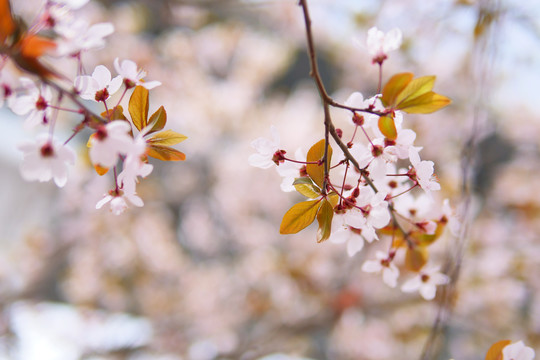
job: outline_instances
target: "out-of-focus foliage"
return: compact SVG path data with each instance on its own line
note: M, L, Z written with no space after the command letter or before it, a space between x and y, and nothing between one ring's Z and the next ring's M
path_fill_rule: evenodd
M323 128L320 102L305 59L305 34L299 7L292 1L152 1L91 3L85 7L85 16L114 23L118 31L108 39L108 46L87 61L89 66L112 63L117 56L133 59L164 84L155 91L156 103L167 108L167 126L190 137L186 163L164 167L154 161L155 175L139 187L146 206L112 218L106 208L96 212L94 205L111 184L93 175L90 165L80 163L61 193L51 184L22 184L11 154L1 158L0 257L0 299L3 305L0 345L4 358L29 359L26 339L36 336L44 342L40 359L52 359L56 351L69 353L65 359L227 359L256 359L276 352L315 359L418 359L435 319L440 298L428 304L418 296L387 288L376 278L359 270L365 256L375 254L376 244L351 259L340 245L315 242L316 225L297 235L279 235L279 225L284 211L304 198L280 192L278 175L248 167L249 141L265 133L272 123L280 130L283 148L318 142ZM540 249L540 199L538 195L540 119L532 101L531 78L538 78L538 7L521 1L327 1L311 2L314 36L322 60L321 70L335 98L342 101L353 91L376 92L377 71L368 54L353 46L352 36L362 39L371 25L400 27L404 35L404 52L395 52L385 64L385 75L409 70L419 76L437 73L437 91L451 97L453 104L430 118L415 116L413 125L427 158L434 159L443 192L460 210L463 206L463 179L473 179L482 189L473 195L465 223L470 225L465 244L448 235L429 248L431 255L442 259L464 248L462 269L455 295L453 317L445 327L436 358L479 359L498 339L522 339L534 349L540 346ZM145 330L134 339L96 338L104 343L88 345L87 330L97 319L109 326L116 313L129 313L122 326L143 326ZM67 316L82 327L80 341L71 340L74 332L43 330L42 321L60 326ZM5 118L2 154L10 154L6 144L18 135L21 120ZM22 16L32 16L29 1L12 1ZM332 109L335 122L346 123L348 113ZM495 137L506 146L474 146ZM47 335L58 334L59 340L47 348ZM408 263L412 266L422 258L411 253ZM149 114L159 111L152 98Z

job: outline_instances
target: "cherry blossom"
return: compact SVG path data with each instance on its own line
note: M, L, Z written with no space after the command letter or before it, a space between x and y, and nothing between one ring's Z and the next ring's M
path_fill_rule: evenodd
M94 70L91 76L86 75L77 77L74 83L76 88L80 93L81 98L98 102L107 100L112 95L122 86L122 80L121 76L116 76L115 78L111 78L111 73L104 65L98 65Z
M449 277L439 272L439 267L430 267L420 272L414 277L408 280L402 285L401 290L404 292L410 292L419 291L420 295L426 300L431 300L435 298L436 290L437 285L443 285L449 283Z
M118 74L122 77L127 88L131 88L137 86L137 85L142 86L149 90L161 85L161 82L157 81L149 81L147 82L142 79L146 76L146 71L138 68L136 63L130 60L124 60L120 63L119 59L117 57L114 61L114 66Z
M271 139L262 138L258 138L252 141L251 145L257 152L256 154L252 154L248 159L249 164L252 166L264 169L269 168L275 165L273 158L275 153L279 150L280 141L280 137L276 127L271 125Z
M82 51L102 48L105 44L104 38L114 32L114 26L110 23L101 23L90 25L83 19L66 18L59 21L56 21L55 30L61 37L57 42L58 46L56 51L59 56L72 55L76 55Z
M503 360L532 360L535 356L535 352L532 348L525 346L524 341L519 341L506 346L502 349L503 356Z
M354 108L369 109L379 111L384 111L384 107L382 104L378 95L372 97L364 100L363 94L359 92L353 92L347 99L345 102L346 106ZM378 115L362 112L357 112L357 114L364 117L364 123L366 127L371 127L376 124L378 119ZM353 120L354 125L359 125L354 122Z
M144 204L143 200L133 192L126 191L120 190L111 190L108 195L105 195L96 205L96 209L102 208L105 204L110 203L110 211L115 215L119 215L123 213L129 206L126 200L135 206L142 207Z
M402 40L402 35L401 31L397 27L387 32L386 34L375 27L373 27L368 30L367 41L367 47L368 51L373 57L373 62L381 64L387 57L389 52L397 49L401 46Z
M32 181L36 180L43 182L53 179L58 187L62 187L66 184L68 175L68 165L74 165L76 156L75 152L70 148L53 139L47 134L42 134L37 137L35 141L24 141L18 146L19 150L23 151L23 161L20 166L21 173L23 178L28 181Z
M382 273L384 283L393 288L396 287L398 278L400 273L398 268L394 265L391 258L385 253L377 250L376 255L377 260L369 260L365 262L362 266L362 271L370 273Z
M279 165L281 166L276 167L277 172L283 178L280 187L282 191L286 192L290 192L295 191L294 180L300 176L300 170L303 164L291 161L286 161ZM295 153L295 160L305 162L306 160L306 156L301 149L297 149Z
M375 193L371 188L365 187L360 190L360 194L357 200L357 206L362 208L364 215L366 218L366 227L370 227L379 229L382 228L388 224L390 220L390 215L388 209L388 204L385 200L387 194L382 191Z
M14 97L8 102L9 106L14 113L18 115L27 115L24 126L28 129L30 129L40 124L47 124L52 114L52 109L48 106L52 99L52 90L47 86L42 84L39 89L33 81L27 78L21 78L20 83L25 90L25 94Z
M102 125L98 130L90 139L90 148L89 153L91 161L93 164L102 166L108 168L114 166L116 163L120 154L127 154L132 150L133 144L133 139L127 134L131 131L131 127L128 122L120 120L110 122L106 125Z
M135 188L138 181L137 177L146 177L152 172L153 166L143 161L142 162L142 157L145 153L146 149L146 142L144 137L150 128L147 128L140 132L134 140L133 144L130 148L123 163L123 171L119 174L117 179L120 184L122 184L122 189L130 193L135 193Z
M361 234L361 229L351 227L347 222L347 216L349 212L345 214L335 214L332 221L332 233L330 237L330 241L337 244L343 243L347 243L347 254L351 257L363 249L364 243L364 239ZM365 218L362 215L355 220L363 225L365 224Z
M435 180L433 175L434 169L434 163L431 161L420 160L418 152L411 150L409 155L412 166L413 164L413 169L410 170L409 173L413 180L415 180L425 192L429 195L431 191L440 190L440 184Z

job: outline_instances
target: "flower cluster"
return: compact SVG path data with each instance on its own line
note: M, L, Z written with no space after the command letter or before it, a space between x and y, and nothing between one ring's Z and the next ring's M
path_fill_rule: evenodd
M418 291L425 300L435 299L436 287L448 283L450 278L439 272L440 267L429 262L428 247L438 239L447 224L454 232L459 225L446 200L441 208L431 193L440 189L432 161L420 159L421 147L415 145L416 133L411 129L405 128L404 113L432 113L449 104L449 99L432 91L435 76L415 77L410 72L392 76L385 85L379 84L381 93L365 99L361 92L353 92L343 105L333 101L326 104L349 111L352 134L346 141L343 129L326 128L326 138L313 145L304 159L291 159L281 147L278 130L272 126L272 139L258 138L250 144L257 152L249 157L249 164L261 168L275 167L284 180L286 190L294 189L309 199L293 206L284 216L280 230L282 234L297 233L317 219L319 229L317 235L318 243L328 239L335 243L345 243L348 255L353 256L364 248L365 243L372 243L383 238L390 240L389 251L376 251L376 259L366 261L361 268L365 272L382 274L384 283L391 287L397 287L400 271L395 261L397 252L405 251L404 268L416 274L400 286L403 292ZM367 47L380 71L389 51L397 49L401 42L401 31L395 29L385 34L373 27L368 33ZM332 164L333 148L326 140L331 135L341 150L339 161ZM325 122L332 122L328 114Z
M162 131L167 122L167 114L162 106L148 118L149 90L162 84L158 81L145 81L146 72L133 61L116 59L114 65L117 75L113 77L110 70L104 65L97 65L91 74L83 73L82 54L104 46L106 37L115 31L111 23L90 24L73 12L86 4L87 0L78 1L56 0L44 1L41 12L32 24L22 25L11 12L9 0L1 0L0 52L2 56L0 79L2 90L0 105L6 104L14 113L25 117L24 125L26 129L36 129L43 132L34 141L28 140L18 146L24 156L21 168L22 177L27 180L48 181L52 179L61 188L68 182L69 168L74 165L76 158L74 150L69 145L70 141L84 129L89 128L93 131L88 140L89 157L98 175L104 175L113 167L114 188L95 205L98 209L108 202L114 214L121 214L127 207L126 199L135 206L143 206L143 201L136 193L136 184L152 172L153 166L148 163L148 156L167 161L185 160L185 155L171 147L187 138L171 130ZM54 132L59 112L72 112L81 117L71 136L62 143ZM44 63L42 59L48 55L76 62L77 74L67 74ZM103 113L97 114L82 100L95 102L103 106ZM10 61L26 75L22 77L12 76L11 68L5 65ZM131 92L127 116L119 103ZM113 96L122 89L122 94L114 100Z

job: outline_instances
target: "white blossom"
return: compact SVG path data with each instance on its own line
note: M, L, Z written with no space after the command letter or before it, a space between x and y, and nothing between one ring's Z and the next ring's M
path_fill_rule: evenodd
M416 180L422 189L429 195L431 191L440 190L440 185L434 177L433 175L434 171L434 163L431 161L420 160L419 153L411 150L409 156L415 172Z
M143 79L146 75L146 71L139 69L136 63L130 60L124 60L120 63L119 59L117 57L114 61L114 66L118 74L123 78L125 83L129 83L129 87L133 87L139 85L144 87L149 90L161 85L161 82L157 81L144 81Z
M91 161L93 164L102 166L108 168L114 166L116 163L120 154L127 154L132 150L133 144L133 140L129 134L131 127L128 122L120 120L110 122L106 125L100 127L97 132L90 137L90 148L89 153Z
M383 277L383 282L392 288L396 287L398 278L400 273L398 268L394 265L391 259L389 259L388 254L377 250L376 255L377 260L369 260L365 262L362 266L362 271L372 273L382 273Z
M25 141L18 145L19 150L23 151L23 161L20 168L22 176L26 181L36 181L44 182L53 179L58 187L62 187L66 184L68 175L68 165L74 165L76 157L75 152L70 148L62 144L47 134L42 134L37 137L35 141Z
M387 32L386 34L375 27L373 27L368 30L367 39L367 47L369 54L373 56L374 61L383 61L387 57L389 52L397 49L401 46L402 40L402 35L401 31L397 27Z
M48 122L52 114L52 109L48 106L52 99L52 93L50 87L42 84L39 89L33 81L27 78L21 78L20 83L25 90L25 94L10 98L9 106L14 113L18 115L27 115L24 125L25 129L30 129L40 124L44 124Z
M94 70L91 76L85 75L76 77L74 83L75 87L80 93L81 98L88 100L98 101L105 101L119 89L122 84L122 80L121 76L112 77L110 72L104 65L98 65Z
M535 356L535 352L532 348L525 346L522 340L508 345L504 347L502 351L503 355L503 360L532 360Z
M96 205L96 209L99 209L105 205L105 204L110 203L110 211L115 215L119 215L123 213L129 206L126 200L135 206L141 207L145 204L142 199L134 193L129 192L120 190L119 189L117 193L114 189L113 191L103 197Z
M264 169L269 168L275 165L274 161L272 160L275 153L279 149L280 141L280 137L276 127L271 125L271 139L262 138L262 137L256 139L252 141L251 145L257 152L256 154L252 154L248 159L249 164L252 166L262 168Z
M80 18L73 18L69 17L62 21L58 21L55 27L56 32L62 37L57 40L57 54L61 56L68 55L74 55L86 50L90 50L103 48L105 44L104 37L111 35L114 31L114 26L110 23L101 23L90 25L84 20Z
M401 290L405 292L410 292L419 291L420 295L426 300L430 300L434 299L436 292L436 287L439 285L443 285L449 283L449 277L439 272L439 267L431 267L424 270L420 272L415 276L407 281L402 285Z

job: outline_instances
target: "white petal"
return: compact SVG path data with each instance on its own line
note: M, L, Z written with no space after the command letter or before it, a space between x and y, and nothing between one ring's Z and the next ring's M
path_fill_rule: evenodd
M422 297L426 300L431 300L435 298L436 292L436 286L431 284L424 284L420 287L420 291L419 291Z
M364 241L360 235L353 234L350 238L347 244L347 252L350 257L354 256L357 253L362 250L362 249L364 245Z
M365 262L364 262L361 269L362 269L362 271L371 273L378 272L382 270L382 266L379 260L370 260Z

